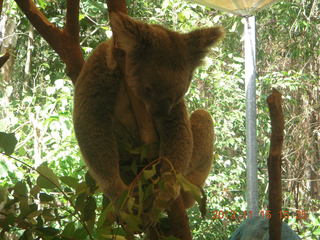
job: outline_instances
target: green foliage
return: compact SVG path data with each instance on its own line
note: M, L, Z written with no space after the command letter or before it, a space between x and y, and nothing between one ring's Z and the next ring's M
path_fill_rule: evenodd
M13 187L0 187L1 216L0 220L1 238L6 238L8 233L22 231L21 239L33 239L37 237L48 239L113 239L136 235L141 232L146 226L159 221L161 209L155 198L159 189L167 194L169 192L164 181L157 174L156 167L160 160L150 163L137 175L130 187L130 192L123 195L116 203L101 201L101 195L95 182L87 171L84 182L69 176L58 177L49 166L47 162L42 163L39 167L35 168L15 158L10 157L21 164L31 171L26 180L17 181ZM190 183L180 174L174 175L174 176L186 192L190 192L200 203L200 191L197 187ZM9 138L15 136L8 134ZM136 191L139 187L138 196ZM119 224L115 228L114 224ZM35 171L38 176L34 175Z
M137 215L123 211L121 217L132 229L125 229L114 223L114 207L106 202L85 169L74 137L71 117L72 107L72 82L66 79L64 65L44 40L35 32L32 56L30 80L24 72L29 26L28 21L12 2L3 12L18 23L16 31L18 38L14 53L15 59L8 82L0 81L0 148L6 155L12 155L16 160L0 155L0 237L27 239L76 239L112 239L116 234L122 240L126 233L139 229ZM283 93L283 103L286 123L285 144L283 151L283 204L285 208L310 212L307 219L296 219L290 215L289 224L304 239L317 239L319 235L319 200L312 193L313 185L307 181L313 173L310 166L314 169L315 179L319 179L319 111L319 30L320 16L317 1L294 1L281 1L257 14L258 51L257 56L259 78L257 82L258 138L258 152L260 199L260 209L267 209L266 191L268 186L266 162L269 150L270 126L266 98L271 88L275 87ZM245 183L245 145L244 122L245 118L244 63L241 38L243 33L241 18L207 8L191 2L176 0L137 1L129 0L128 5L130 15L152 23L162 24L173 29L185 32L202 26L223 25L226 29L226 39L218 46L213 48L203 65L196 70L187 98L189 109L204 108L211 113L215 121L215 156L212 172L207 181L206 193L208 200L207 218L202 220L197 206L188 211L194 239L227 239L243 219L246 208ZM86 56L102 41L111 35L111 30L105 16L106 4L102 1L82 0L80 13L81 45ZM61 27L64 23L66 1L52 1L42 0L37 2L50 21ZM124 196L125 208L142 212L140 203ZM146 181L156 181L154 168L146 168L141 178ZM194 192L199 191L187 185L180 179L184 188ZM151 195L155 189L150 187L144 191ZM17 144L11 133L17 138ZM134 149L137 153L142 149Z

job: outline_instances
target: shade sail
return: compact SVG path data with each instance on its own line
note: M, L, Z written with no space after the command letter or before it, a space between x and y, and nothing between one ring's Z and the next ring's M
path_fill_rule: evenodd
M214 8L221 10L230 12L234 14L241 15L251 15L258 10L276 1L277 0L193 0L196 2L209 7Z

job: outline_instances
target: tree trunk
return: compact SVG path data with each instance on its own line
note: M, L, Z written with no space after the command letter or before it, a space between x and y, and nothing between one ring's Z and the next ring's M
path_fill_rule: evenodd
M269 209L271 213L271 217L269 221L269 238L273 240L281 240L281 226L282 220L279 215L282 209L282 199L281 176L282 149L284 134L284 120L282 108L282 103L281 94L276 90L274 88L272 93L267 99L268 105L270 112L271 123L272 129L271 137L270 150L268 160L269 186Z
M34 47L34 29L32 25L30 24L29 23L28 37L27 46L27 50L25 66L24 71L24 81L27 92L32 93L32 89L35 87L32 81L31 72L30 73L32 62L32 54Z
M8 49L15 49L17 41L17 35L14 34L15 30L16 30L17 24L14 19L12 19L5 17L6 20L4 24L4 29L2 32L3 36L1 52L3 53L4 52ZM9 84L11 81L11 73L13 68L15 57L11 56L4 66L1 69L1 71L3 78L2 77L3 82Z

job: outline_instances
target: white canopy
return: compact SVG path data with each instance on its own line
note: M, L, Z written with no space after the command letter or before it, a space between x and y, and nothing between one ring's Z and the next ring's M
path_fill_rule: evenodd
M217 9L230 12L234 14L245 16L246 15L251 15L258 10L276 1L277 0L194 0L194 1L206 6Z

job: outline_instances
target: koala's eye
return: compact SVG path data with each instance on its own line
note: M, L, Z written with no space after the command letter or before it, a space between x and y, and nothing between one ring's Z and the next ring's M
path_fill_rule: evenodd
M146 86L144 89L144 92L147 97L151 97L153 95L153 91L151 87L150 86Z

